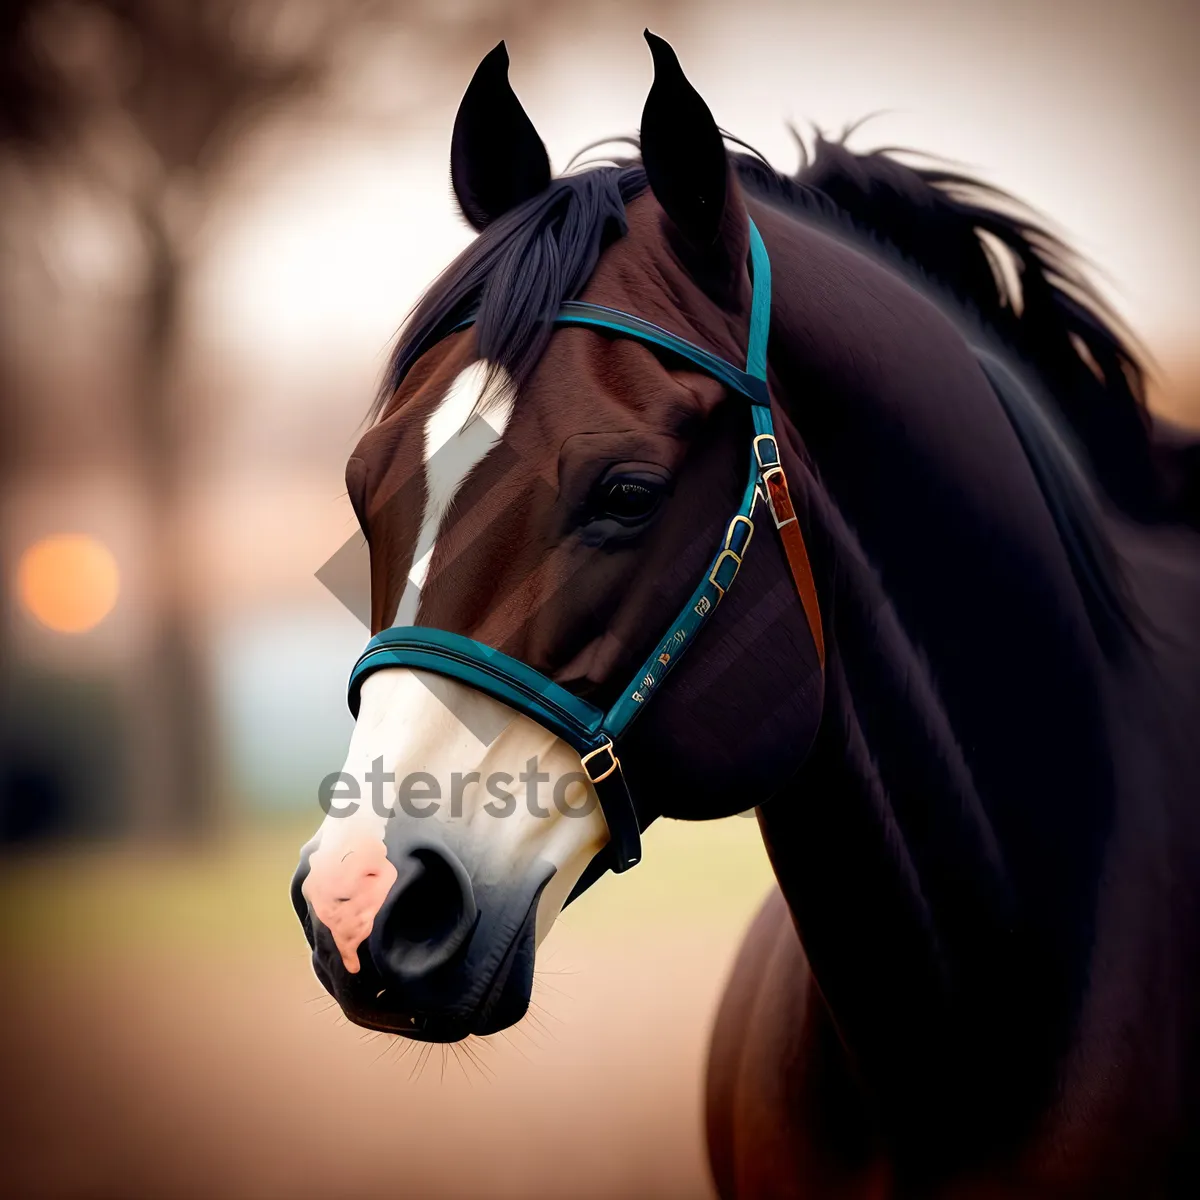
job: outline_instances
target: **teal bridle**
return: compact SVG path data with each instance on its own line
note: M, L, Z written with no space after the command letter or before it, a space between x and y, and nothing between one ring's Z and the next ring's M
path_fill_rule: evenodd
M651 323L618 310L582 302L565 302L555 318L555 325L594 328L637 340L690 362L750 402L754 434L750 452L749 475L743 498L705 575L656 648L607 712L576 696L534 668L472 638L425 626L391 627L372 637L350 675L348 700L351 713L357 719L363 682L375 671L396 666L427 671L462 682L532 719L573 747L597 795L610 833L610 866L617 873L628 869L641 859L640 821L617 754L622 738L704 627L735 579L754 532L753 515L757 501L762 498L784 538L794 576L800 579L792 556L799 529L790 502L774 433L766 376L771 294L770 261L754 222L749 227L753 293L745 370Z

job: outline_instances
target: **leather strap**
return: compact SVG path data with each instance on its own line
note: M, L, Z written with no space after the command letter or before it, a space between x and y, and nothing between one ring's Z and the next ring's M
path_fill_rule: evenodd
M778 465L763 472L762 479L766 494L765 499L777 529L793 581L802 604L816 649L819 665L824 670L825 656L822 622L813 573L782 465Z
M772 426L760 423L756 418L756 435L753 442L753 456L757 466L757 493L765 502L777 530L793 582L802 605L815 646L820 667L824 669L825 653L821 615L814 577Z

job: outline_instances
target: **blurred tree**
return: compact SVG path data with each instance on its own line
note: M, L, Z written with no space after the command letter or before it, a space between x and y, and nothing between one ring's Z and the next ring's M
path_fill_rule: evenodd
M393 6L378 0L341 0L335 4L285 0L119 0L9 0L0 19L0 133L6 147L52 183L68 178L102 190L132 216L140 241L142 276L128 399L150 535L148 554L153 607L145 665L136 682L131 728L133 809L140 824L190 834L210 822L216 793L207 682L199 616L186 586L188 549L181 504L189 473L188 420L181 408L179 365L186 283L203 215L247 131L280 106L315 93L350 41Z
M205 214L228 178L248 138L266 119L318 98L326 102L361 71L391 47L400 101L385 108L389 122L402 122L421 97L403 94L404 63L418 53L425 74L443 68L463 84L475 60L500 37L520 37L528 48L558 36L587 9L548 0L6 0L0 7L0 152L49 187L69 181L99 190L134 220L143 261L127 404L150 531L148 552L154 611L133 721L133 808L140 823L192 833L208 825L215 809L214 755L200 616L186 586L189 546L182 519L194 414L188 414L181 379L188 275L201 246L199 236ZM652 17L679 6L678 0L618 1L605 14Z

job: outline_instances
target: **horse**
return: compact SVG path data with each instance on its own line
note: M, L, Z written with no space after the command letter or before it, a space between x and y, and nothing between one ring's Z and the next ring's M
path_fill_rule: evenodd
M655 69L634 152L553 177L545 148L510 85L504 42L481 61L454 119L450 171L459 209L478 234L411 312L345 476L370 551L373 638L351 678L355 726L344 771L322 787L323 824L303 850L291 891L318 977L353 1023L408 1038L443 1042L500 1031L525 1015L537 949L563 907L604 873L637 863L641 831L658 816L704 821L754 808L777 882L742 944L714 1024L706 1084L706 1130L713 1177L721 1197L1144 1197L1200 1194L1200 537L1183 497L1196 495L1195 460L1175 454L1171 476L1144 405L1139 357L1064 245L1004 194L934 162L822 139L792 177L719 128L668 44L646 31Z

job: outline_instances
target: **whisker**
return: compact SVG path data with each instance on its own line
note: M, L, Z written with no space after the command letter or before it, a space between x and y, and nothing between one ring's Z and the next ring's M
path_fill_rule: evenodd
M548 1022L552 1022L559 1027L565 1024L564 1020L545 1005L531 998L530 1006L539 1021Z
M372 1062L372 1066L377 1064L388 1055L389 1052L393 1049L394 1039L388 1038L383 1047L375 1057Z
M519 1033L529 1042L531 1046L539 1050L543 1049L543 1045L534 1037L530 1027L523 1021L510 1027L514 1032Z
M535 985L539 990L544 989L566 998L569 1000L574 998L569 993L560 988L556 987L539 977L535 977Z
M393 1046L395 1050L394 1059L395 1065L399 1065L402 1060L408 1055L412 1053L414 1049L418 1044L411 1039L402 1037L396 1037L393 1041Z
M417 1056L413 1071L410 1075L410 1080L414 1079L418 1079L422 1076L432 1054L434 1043L430 1042L425 1044L421 1052Z
M530 1002L530 1007L543 1016L562 1023L562 1018L558 1016L548 1009L547 1006L536 1000L531 997Z
M538 1030L539 1033L547 1034L549 1032L544 1025L540 1021L536 1013L531 1010L527 1010L524 1021L524 1023Z
M558 1041L557 1035L544 1024L539 1021L535 1014L527 1014L527 1020L531 1021L533 1029L535 1029L539 1036L545 1038L550 1044Z
M468 1086L473 1086L472 1080L463 1063L459 1048L456 1043L451 1043L451 1047L453 1052L455 1061Z
M496 1047L489 1041L488 1037L472 1034L466 1040L480 1057L481 1061L486 1061L485 1055L494 1054Z
M494 1080L495 1074L488 1065L484 1064L468 1041L460 1043L464 1052L472 1063L476 1066L483 1078L490 1080Z
M471 1052L465 1040L455 1044L464 1056L466 1062L470 1064L474 1068L478 1069L478 1064Z
M508 1034L507 1030L501 1030L499 1036L503 1037L507 1044L527 1062L532 1064L532 1061Z

